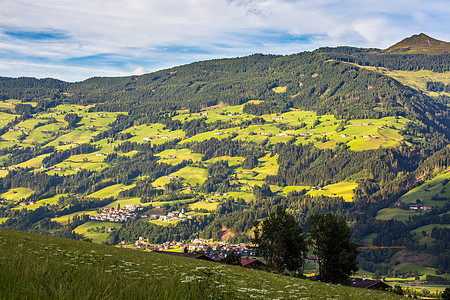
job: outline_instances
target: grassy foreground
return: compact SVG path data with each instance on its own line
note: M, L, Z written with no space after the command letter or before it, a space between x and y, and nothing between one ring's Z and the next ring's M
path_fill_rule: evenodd
M250 298L271 299L301 299L402 299L399 296L385 292L380 292L328 284L215 263L139 251L89 243L0 229L0 299L181 299L246 299Z

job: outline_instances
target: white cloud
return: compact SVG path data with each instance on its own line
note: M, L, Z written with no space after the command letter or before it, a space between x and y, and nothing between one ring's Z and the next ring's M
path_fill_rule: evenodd
M183 1L169 0L107 0L63 0L1 0L0 15L0 56L7 62L20 61L34 64L44 59L49 71L53 63L57 71L66 66L80 67L91 72L78 72L80 80L83 76L106 75L115 70L118 74L128 73L139 67L149 70L173 64L179 64L208 58L243 55L257 52L286 54L314 49L319 46L347 45L384 48L420 30L439 39L450 40L448 13L450 8L445 0L400 0L396 1L380 0L376 1L336 0L187 0ZM4 31L52 31L64 33L65 39L33 40L19 39L4 32ZM19 67L6 73L20 75L27 71ZM314 35L309 41L297 41L295 36ZM86 57L94 57L90 63L90 67L80 63ZM103 57L99 63L94 60L97 56ZM68 78L61 73L60 78Z
M148 71L146 71L143 67L139 67L135 69L130 75L142 75L150 72Z

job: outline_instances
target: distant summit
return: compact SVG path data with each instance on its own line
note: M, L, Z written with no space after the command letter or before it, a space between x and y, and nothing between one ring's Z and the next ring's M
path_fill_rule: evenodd
M406 38L392 46L386 49L385 52L393 54L437 54L450 53L450 43L448 42L438 40L431 37L423 33Z

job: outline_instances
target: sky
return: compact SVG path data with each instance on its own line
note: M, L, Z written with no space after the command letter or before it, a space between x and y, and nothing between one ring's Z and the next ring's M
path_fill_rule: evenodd
M450 41L450 6L448 0L241 0L31 0L0 0L0 76L15 77L27 76L41 78L49 77L67 81L81 81L94 76L126 76L132 74L141 74L202 60L243 56L258 53L283 55L313 50L325 46L347 46L385 48L409 36L423 32L438 40Z

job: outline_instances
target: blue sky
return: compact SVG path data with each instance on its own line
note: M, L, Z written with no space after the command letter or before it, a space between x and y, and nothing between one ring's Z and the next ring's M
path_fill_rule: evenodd
M95 76L121 76L147 72L207 59L242 56L258 53L273 54L289 54L312 50L322 46L347 45L351 46L385 48L406 37L422 32L441 40L450 41L450 6L447 0L341 0L148 0L0 0L0 75L13 77L28 76L42 78L51 77L69 81L79 81Z

